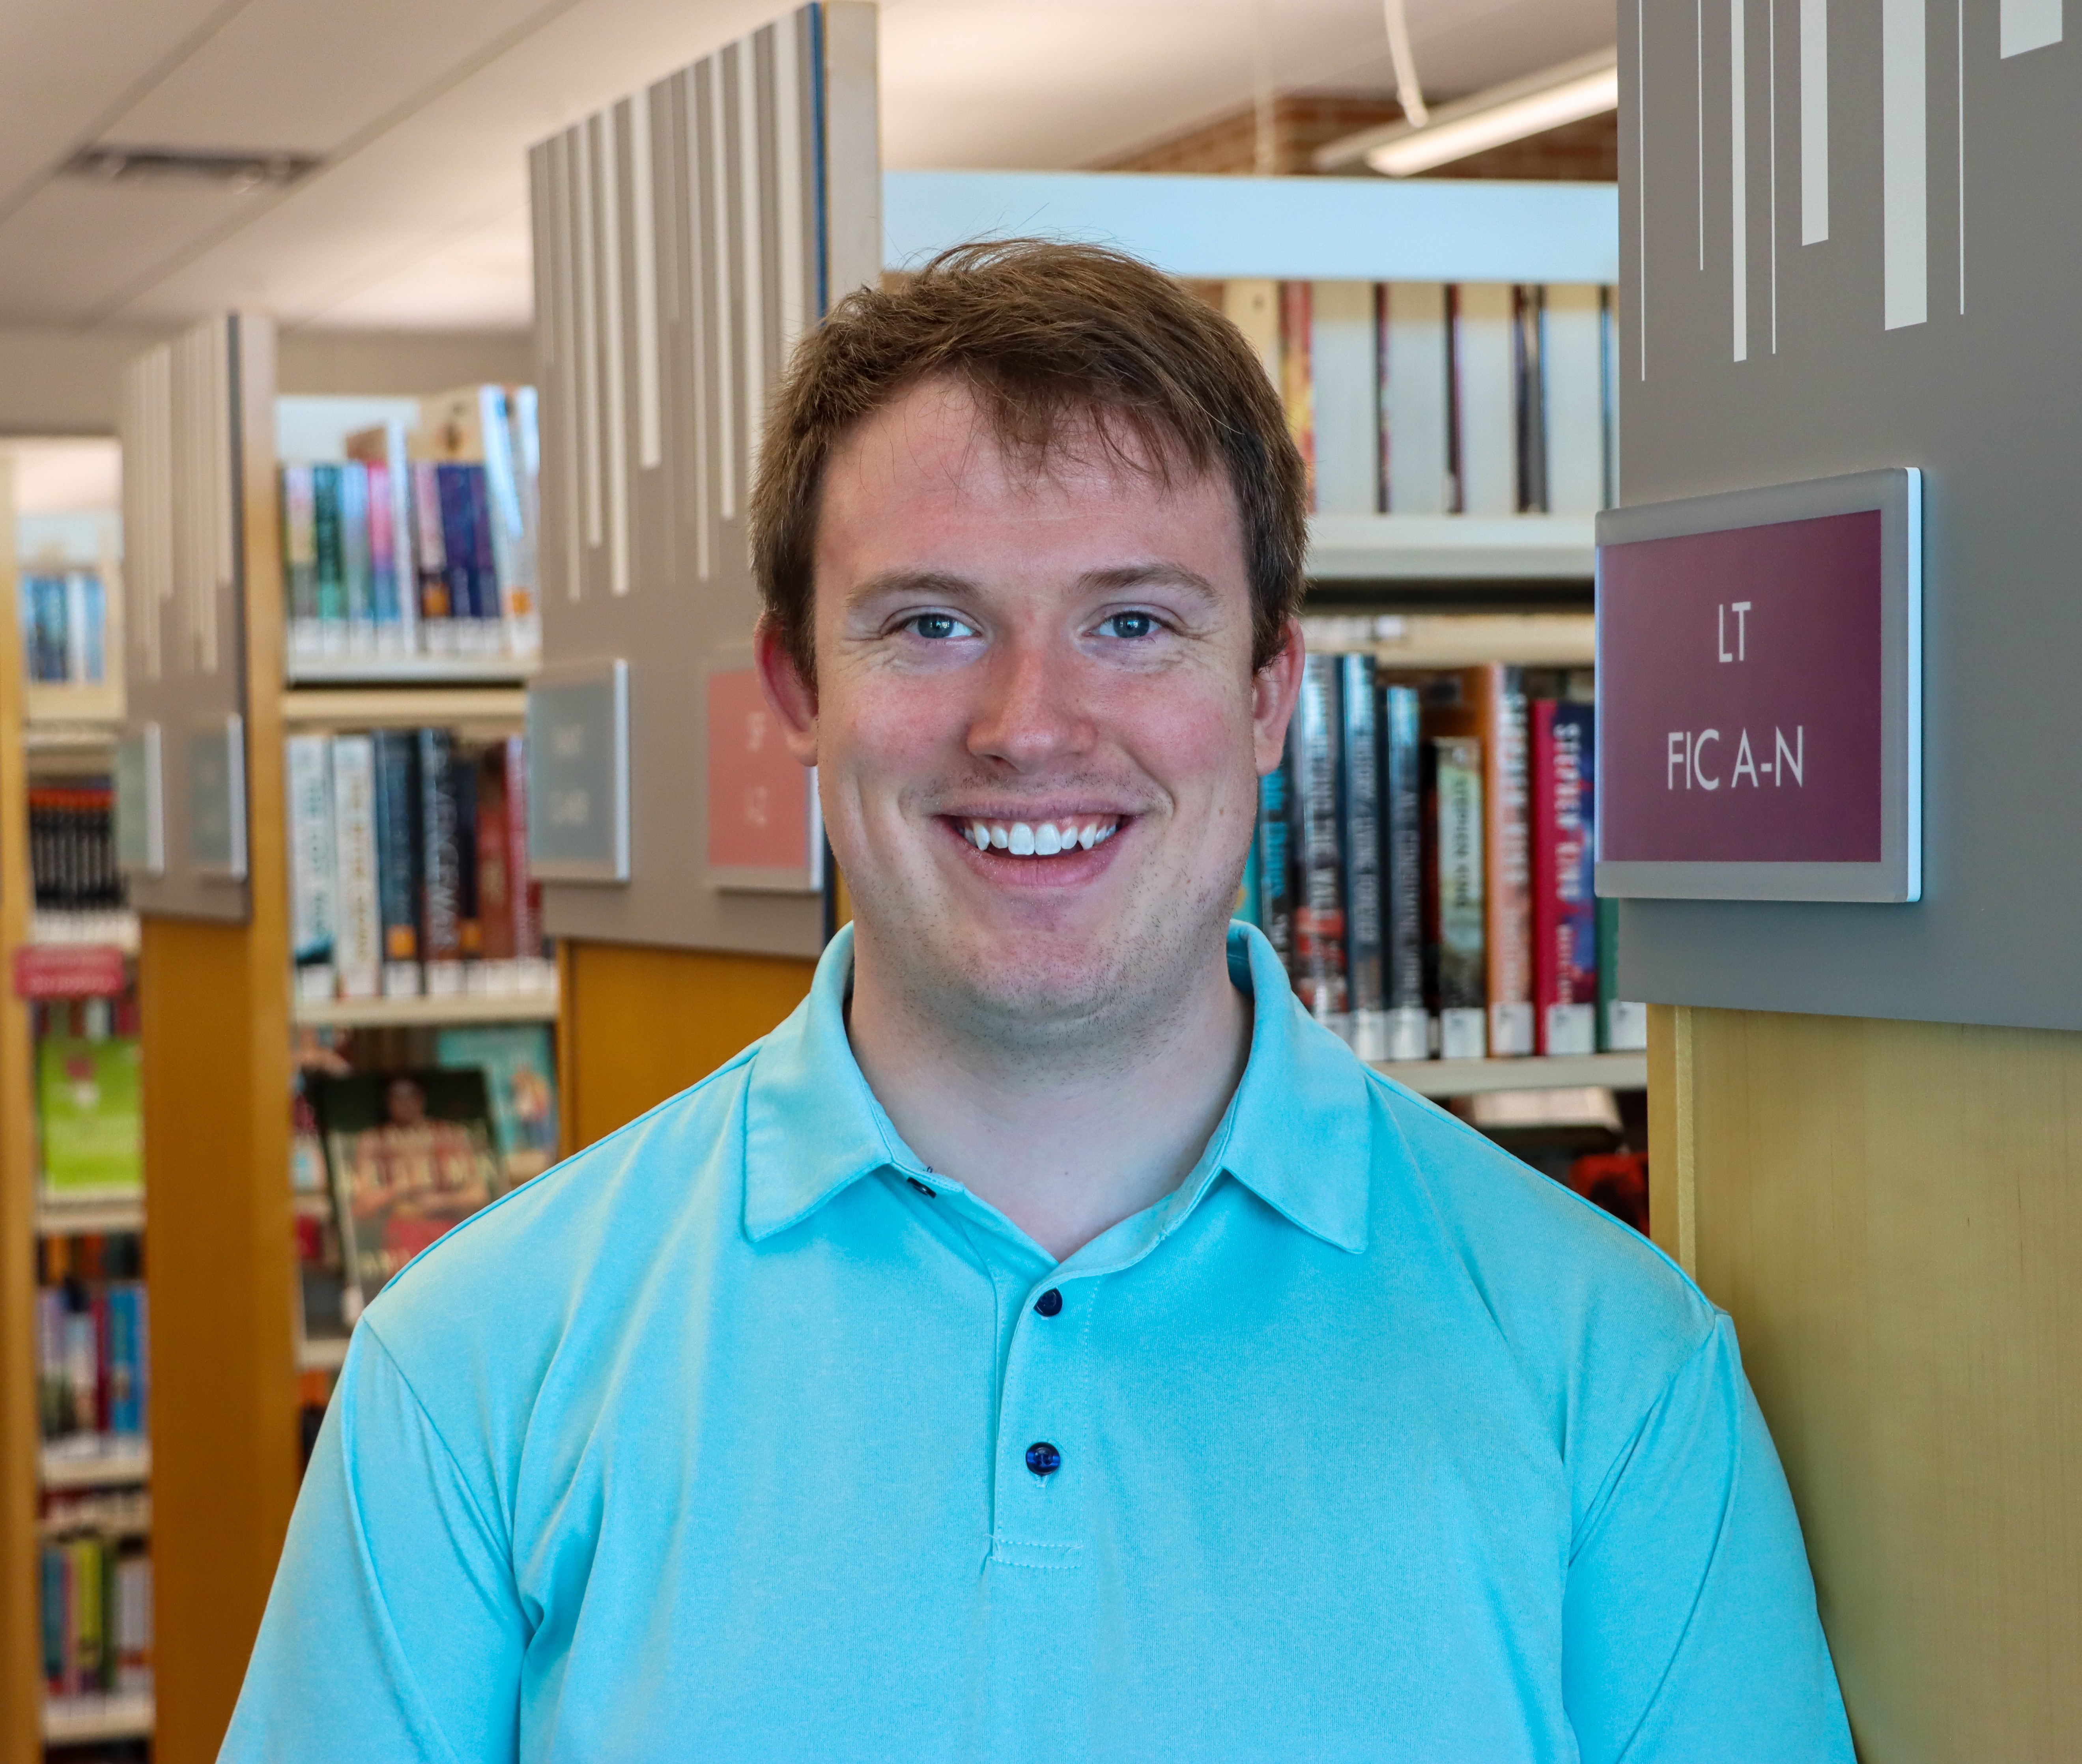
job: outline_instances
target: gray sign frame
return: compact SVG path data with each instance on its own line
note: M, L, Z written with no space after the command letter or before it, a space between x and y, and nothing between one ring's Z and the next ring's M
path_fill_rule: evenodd
M118 867L127 874L162 877L166 870L163 745L162 726L156 722L145 722L141 727L119 735L115 751L115 828Z
M1878 862L1613 861L1604 857L1604 815L1599 815L1595 890L1600 896L1633 899L1903 903L1920 899L1922 885L1923 485L1918 468L1890 467L1793 483L1692 497L1604 512L1595 520L1600 581L1605 548L1641 541L1754 528L1870 511L1882 515L1882 857ZM1599 596L1596 692L1600 729L1611 673L1606 664L1604 600ZM1607 803L1607 745L1599 740L1595 751L1596 803Z
M580 662L545 668L528 685L526 706L529 866L533 875L542 880L592 884L626 884L630 877L631 810L629 663L619 658L603 662ZM558 802L575 790L605 795L605 817L588 815L583 831L569 831L574 823L558 815ZM581 741L567 754L553 722L578 730Z

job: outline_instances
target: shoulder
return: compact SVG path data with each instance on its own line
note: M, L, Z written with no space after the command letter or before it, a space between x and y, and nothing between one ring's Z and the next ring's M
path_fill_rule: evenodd
M361 1319L416 1387L428 1366L460 1367L491 1350L500 1363L517 1370L553 1351L557 1337L581 1310L613 1309L647 1278L647 1270L689 1229L710 1230L735 1204L741 1171L741 1112L747 1074L761 1044L755 1043L718 1071L460 1223L394 1276Z
M1530 1394L1571 1441L1595 1421L1596 1433L1629 1432L1686 1363L1713 1337L1722 1315L1680 1267L1645 1236L1525 1164L1452 1114L1378 1075L1368 1074L1376 1119L1405 1153L1401 1174L1378 1182L1375 1202L1376 1227L1427 1248L1441 1278L1461 1287L1516 1365Z

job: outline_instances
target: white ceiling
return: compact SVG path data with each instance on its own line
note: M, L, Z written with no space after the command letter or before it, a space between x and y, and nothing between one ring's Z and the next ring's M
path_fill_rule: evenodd
M778 0L6 0L0 6L0 324L161 325L237 304L272 309L291 326L445 330L525 328L531 306L525 157L529 145L764 21ZM1261 66L1275 87L1380 88L1391 85L1380 0L885 0L881 25L884 154L891 166L1073 166L1099 161L1249 102ZM1415 52L1427 91L1466 91L1588 51L1614 37L1612 0L1407 0ZM307 152L326 163L291 190L238 195L199 185L99 186L50 175L75 149L91 145Z

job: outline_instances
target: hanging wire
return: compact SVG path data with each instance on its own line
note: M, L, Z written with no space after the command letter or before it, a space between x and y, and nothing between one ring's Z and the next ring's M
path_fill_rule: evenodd
M1422 128L1428 123L1428 112L1418 77L1409 33L1405 0L1384 0L1385 20L1389 49L1397 82L1397 95L1408 122L1414 128Z

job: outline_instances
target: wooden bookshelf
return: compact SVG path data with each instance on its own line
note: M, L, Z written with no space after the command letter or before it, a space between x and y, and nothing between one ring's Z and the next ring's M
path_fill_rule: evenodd
M1425 1097L1443 1098L1507 1092L1600 1087L1614 1089L1644 1089L1648 1083L1648 1055L1644 1052L1615 1052L1587 1055L1374 1063L1373 1069Z
M45 1706L42 1725L43 1742L50 1746L69 1746L150 1738L154 1732L154 1699L150 1695L112 1695L54 1699Z
M124 1436L110 1436L101 1440L92 1450L69 1450L55 1446L41 1448L37 1477L40 1488L46 1491L91 1488L145 1482L151 1479L153 1456L150 1444Z
M1594 516L1532 514L1498 517L1451 515L1318 515L1310 517L1307 572L1312 581L1328 583L1372 581L1499 579L1589 582L1594 573Z
M540 669L539 656L502 654L482 655L310 656L295 658L287 665L286 684L295 687L363 684L391 684L431 687L446 685L494 685L525 682Z
M282 701L284 725L299 730L450 726L517 733L525 720L525 692L495 683L474 688L454 685L324 688L305 687L288 693Z
M366 1028L436 1027L451 1025L555 1021L558 1015L558 992L554 986L508 992L293 1002L292 1021L304 1027Z
M64 1236L84 1234L141 1233L145 1228L145 1206L141 1197L124 1198L40 1200L36 1212L36 1229L40 1236Z

